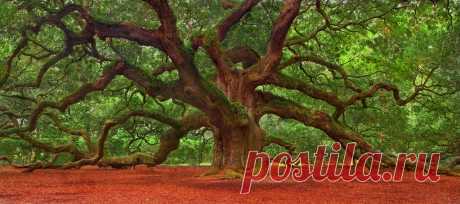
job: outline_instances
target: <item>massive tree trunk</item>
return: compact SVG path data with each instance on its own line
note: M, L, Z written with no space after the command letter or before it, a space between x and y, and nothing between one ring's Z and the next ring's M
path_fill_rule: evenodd
M264 145L264 132L259 125L259 117L255 112L255 87L250 84L245 76L240 72L229 71L217 74L216 85L222 92L238 109L235 118L223 116L224 120L219 120L213 125L214 139L214 155L212 165L214 169L231 169L239 172L243 169L246 159L248 151L253 150L261 151Z
M246 158L248 151L253 150L261 151L263 147L264 143L264 136L262 133L263 131L252 121L245 125L240 126L236 125L234 126L230 126L214 127L214 154L213 158L212 167L216 169L231 169L239 172L243 169Z

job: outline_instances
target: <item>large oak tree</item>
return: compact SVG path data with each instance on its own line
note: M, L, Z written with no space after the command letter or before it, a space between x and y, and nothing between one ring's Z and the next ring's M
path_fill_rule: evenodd
M296 120L304 125L318 129L330 138L341 143L356 142L361 152L376 150L362 135L344 122L345 113L352 108L366 108L378 104L374 99L385 95L390 96L396 105L403 106L424 97L440 97L455 94L459 85L439 75L446 76L446 64L454 64L458 53L458 38L448 43L449 35L458 25L456 5L450 2L412 1L306 1L296 0L274 1L247 0L243 1L177 1L158 0L101 2L97 1L11 1L10 5L24 18L14 26L7 28L7 32L19 36L5 61L0 81L1 93L5 98L0 107L4 121L0 136L18 138L26 141L36 148L52 153L71 153L74 157L73 161L62 166L40 163L29 166L38 168L53 167L69 168L95 164L118 166L143 163L153 166L165 161L170 152L178 148L181 138L189 132L204 127L212 131L214 140L211 174L223 170L229 174L240 173L249 150L261 150L269 144L278 144L293 152L295 146L271 135L259 125L263 115L273 114L282 118ZM96 137L83 128L68 127L61 121L70 119L69 108L84 101L90 95L105 94L113 83L127 85L123 90L134 90L146 100L152 100L159 104L171 101L192 111L187 111L179 117L129 104L122 113L114 111L111 119L105 121ZM125 158L109 158L103 153L112 130L132 118L143 118L156 121L169 127L161 136L159 148L154 154L136 153ZM410 33L430 24L442 34L418 52L433 57L416 62L400 62L396 53L402 53L399 46L406 36L397 33L402 27ZM45 120L62 132L84 140L87 148L77 148L74 142L56 146L34 138L41 120ZM377 39L373 58L354 56L362 61L349 68L340 50L349 48L350 41L371 41ZM318 102L318 106L308 106L304 103L276 93L274 89L291 90L305 99ZM388 73L389 67L400 70L404 67L413 67L401 84L393 83L394 74ZM372 74L358 66L372 63L374 67ZM418 24L401 23L410 18L420 18ZM122 92L112 91L112 96L124 97ZM6 104L7 98L18 104ZM391 164L391 158L385 158L386 163Z

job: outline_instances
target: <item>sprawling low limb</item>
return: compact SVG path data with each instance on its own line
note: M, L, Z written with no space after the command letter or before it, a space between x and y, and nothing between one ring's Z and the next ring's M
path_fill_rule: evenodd
M312 110L294 102L268 93L258 92L262 95L259 99L259 111L263 114L274 114L284 118L294 119L306 125L320 129L335 141L339 142L343 145L348 142L355 142L358 148L363 152L375 152L375 149L358 133L347 128L326 113L321 111ZM395 166L395 161L386 155L382 159L387 166Z
M75 161L83 158L87 156L87 154L79 150L76 146L74 142L70 142L66 144L58 145L54 145L46 143L34 138L30 133L16 133L16 137L11 137L9 138L22 140L30 144L34 148L36 148L48 153L56 155L63 153L67 153L73 156ZM65 127L64 132L75 135L80 136L86 133L86 131L76 131ZM12 124L12 127L19 127L18 117L9 114L10 120L10 124ZM45 113L49 116L54 114L49 113ZM60 128L64 128L60 123L59 121ZM59 120L57 118L53 118L57 121ZM88 138L89 140L89 135L86 135Z
M111 130L115 127L126 122L133 117L139 117L150 118L171 126L171 127L176 128L180 127L180 123L172 119L164 116L160 114L143 111L132 111L117 117L113 119L107 120L106 121L100 131L100 135L97 142L97 151L92 157L88 158L84 158L80 160L63 165L62 168L76 168L87 165L94 165L98 163L104 156L104 147Z
M78 150L73 142L72 143L54 146L40 141L30 136L31 131L36 130L38 121L48 108L56 109L62 112L66 110L71 105L80 101L92 92L102 90L114 79L116 75L121 73L125 66L122 62L117 62L108 67L99 78L99 79L92 83L85 84L76 91L65 97L59 102L55 102L43 101L38 103L28 119L28 124L24 127L20 126L15 118L11 115L13 125L9 128L0 130L0 135L15 135L20 139L25 141L34 147L53 154L57 155L61 153L69 153L73 155L75 160L82 160L88 156L79 150ZM89 139L88 135L85 136L85 132L72 130L64 127L57 122L56 117L52 117L52 114L48 113L46 114L53 119L57 126L66 132L76 135L80 135ZM41 167L51 168L55 166L46 164L48 165L36 164L38 165L32 165L34 169Z
M94 147L92 143L91 136L85 129L72 129L67 127L63 125L61 120L60 120L58 116L52 113L45 113L53 122L56 127L61 131L74 136L80 136L85 142L88 152L88 154L90 154L94 152Z
M168 155L179 147L180 138L184 136L185 132L179 130L174 128L170 128L165 134L160 136L160 146L158 150L154 154L146 153L136 153L125 156L103 158L98 161L94 160L93 164L96 164L100 167L125 168L129 167L133 167L137 165L144 164L150 167L153 167L162 163L167 159Z
M60 153L69 153L75 157L73 158L77 160L86 157L86 154L80 151L73 142L67 143L69 144L56 145L56 146L45 143L35 139L32 137L28 135L24 134L17 134L20 139L25 141L34 147L49 153L59 154Z
M190 131L203 127L208 126L208 119L204 114L200 113L195 113L188 115L184 116L177 126L173 126L160 136L160 145L158 150L154 154L140 153L136 153L126 156L118 157L114 157L104 158L95 163L99 166L103 167L108 166L115 168L123 168L137 165L142 164L152 167L160 164L164 162L167 158L170 153L175 150L179 147L180 139L186 135Z
M259 102L260 111L265 114L269 114L269 113L277 115L283 118L287 118L294 119L305 124L305 125L314 127L320 129L333 139L336 140L340 140L344 139L352 141L357 142L360 147L366 150L370 150L371 146L366 142L364 141L362 137L351 131L344 128L336 121L325 112L317 111L306 108L301 105L289 100L267 93L262 93L261 92L262 96Z

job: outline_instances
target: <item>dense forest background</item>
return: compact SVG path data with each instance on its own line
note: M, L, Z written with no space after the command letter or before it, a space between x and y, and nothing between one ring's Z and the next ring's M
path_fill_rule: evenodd
M291 57L312 53L344 68L350 81L366 90L375 83L391 83L398 87L402 99L414 97L407 103L396 101L392 91L380 91L360 102L350 106L337 120L340 124L362 135L373 148L391 155L401 152L442 152L443 164L460 155L460 3L456 1L325 1L319 6L313 1L304 1L287 37L294 44L285 48L280 63L288 63ZM75 152L91 152L107 121L127 111L147 110L175 119L200 110L180 100L150 97L132 81L118 76L104 89L88 95L62 112L50 110L42 114L33 131L8 134L9 130L27 126L30 116L41 101L57 101L86 84L95 81L114 60L120 59L149 73L157 79L166 82L178 79L179 73L173 70L163 71L160 66L170 64L170 59L155 48L118 38L96 38L88 43L74 43L70 52L65 29L72 33L84 32L85 22L77 11L62 17L62 24L44 24L39 31L31 29L46 16L58 12L67 5L76 4L88 10L93 19L107 24L134 25L149 29L156 29L160 24L151 8L141 1L123 0L0 0L0 64L1 68L0 114L0 155L17 164L31 164L40 161L61 164L74 160ZM110 131L104 151L104 158L128 156L134 154L152 154L160 148L160 138L170 127L157 120L147 118L131 117ZM215 27L234 11L233 6L241 1L232 2L212 0L183 0L169 3L177 18L177 27L185 47L192 47L192 40L199 35L211 35ZM283 6L283 1L267 0L259 3L233 27L222 44L227 47L248 46L259 55L266 53L273 25ZM314 152L317 145L334 143L332 139L319 129L307 126L297 120L266 113L259 121L260 127L283 142L266 146L263 150L273 155L279 152L289 150ZM164 163L169 164L208 165L212 163L214 142L212 128L201 127L188 132L180 141L180 145ZM354 95L339 74L320 64L305 61L286 65L282 73L297 80L311 84L320 89L348 97ZM334 107L324 101L313 99L296 89L267 84L258 86L257 90L269 93L327 113L334 113ZM194 53L194 60L202 77L211 80L216 74L214 63L201 48ZM246 68L243 63L235 63L234 68L241 71ZM296 45L295 40L310 36L309 40ZM41 80L37 80L44 68L46 73ZM329 25L319 31L322 25Z

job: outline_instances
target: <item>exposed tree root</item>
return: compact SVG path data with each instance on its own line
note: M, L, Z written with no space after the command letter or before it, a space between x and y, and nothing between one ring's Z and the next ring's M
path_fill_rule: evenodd
M457 156L457 158L456 156L450 164L449 167L451 169L455 168L455 166L460 165L460 156Z
M225 169L223 170L224 172L224 178L227 179L242 179L243 177L243 171L241 170L229 169Z
M26 170L21 171L25 173L32 172L38 169L56 169L62 167L59 165L54 165L54 163L57 159L58 158L58 154L54 154L51 159L51 160L47 162L39 161L34 163L23 165L10 164L15 168L21 169L25 169Z
M44 162L38 161L40 162L32 163L34 164L20 165L11 165L14 167L20 169L25 169L21 172L25 173L29 173L39 169L58 169L62 166L58 165L54 165L50 163Z
M203 173L199 175L200 177L213 176L219 174L219 173L221 170L221 169L213 167L210 168L210 169Z
M456 168L440 168L439 170L438 168L438 173L443 175L454 176L460 177L460 169Z
M460 156L456 156L448 165L446 168L441 168L437 171L441 174L443 174L451 176L459 176L460 178Z
M455 176L460 177L460 170L455 170L457 171L453 170L449 170L446 174L450 176Z
M230 168L226 168L222 169L211 167L208 171L200 175L199 177L207 177L221 179L242 179L243 177L243 170L237 170Z
M8 157L4 156L0 156L0 161L4 161L11 165L13 163L11 161Z
M116 169L134 168L137 166L135 165L140 165L144 164L148 166L155 166L154 160L152 156L148 154L144 153L134 153L134 154L122 157L113 157L105 159L100 160L97 164L98 167L110 167Z

